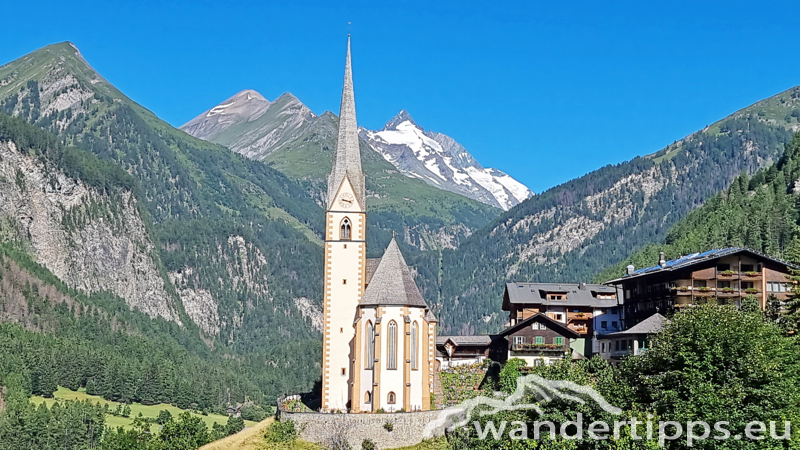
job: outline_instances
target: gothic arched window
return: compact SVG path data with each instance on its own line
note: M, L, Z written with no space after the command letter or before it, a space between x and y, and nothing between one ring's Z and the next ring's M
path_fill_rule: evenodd
M350 240L351 238L351 223L349 219L350 218L345 217L342 221L341 224L340 240Z
M387 397L387 403L390 404L395 404L396 402L396 396L394 392L389 392L388 396Z
M397 324L393 319L388 326L388 350L387 369L397 369Z
M375 334L374 327L371 321L367 322L366 357L366 363L365 367L368 369L372 369L374 365Z
M366 391L364 399L364 403L368 403L367 404L371 403L371 393L370 391Z
M418 355L419 351L418 346L418 326L416 320L411 327L411 370L418 370Z

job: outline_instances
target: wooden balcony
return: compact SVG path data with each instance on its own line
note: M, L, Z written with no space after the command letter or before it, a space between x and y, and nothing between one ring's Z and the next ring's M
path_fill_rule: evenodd
M567 312L567 322L576 321L591 320L593 317L593 313L589 312Z
M569 351L569 347L568 344L559 345L555 344L544 344L527 343L523 344L512 344L511 350L515 352L530 353L565 353Z
M574 331L579 334L587 334L589 330L588 326L581 324L582 325L574 324L568 324L568 328Z
M762 273L760 272L744 272L742 273L741 274L741 280L743 281L747 281L760 282L762 278Z

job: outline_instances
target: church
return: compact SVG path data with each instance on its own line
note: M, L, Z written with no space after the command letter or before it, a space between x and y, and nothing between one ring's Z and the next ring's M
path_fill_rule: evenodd
M362 170L352 77L350 40L348 36L344 83L341 103L338 135L331 173L328 177L324 247L324 276L322 390L322 412L386 412L430 410L435 373L435 345L437 320L420 293L396 241L392 239L381 258L367 258L366 230L367 220L367 200L364 174Z

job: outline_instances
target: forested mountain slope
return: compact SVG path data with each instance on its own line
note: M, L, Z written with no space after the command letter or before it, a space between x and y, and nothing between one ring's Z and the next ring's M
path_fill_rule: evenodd
M651 155L613 166L608 166L549 190L526 201L504 214L461 244L457 250L444 252L441 261L428 261L432 265L441 267L441 285L426 285L428 292L440 288L444 333L494 331L507 320L500 310L504 282L512 280L537 281L588 281L605 268L617 263L649 243L662 240L671 226L720 190L726 188L741 172L752 173L776 160L782 153L794 130L800 129L800 87L796 87L740 111Z
M329 111L317 116L289 92L270 102L255 91L245 90L212 108L180 128L194 136L227 146L232 150L265 163L298 181L321 203L326 191L327 175L331 169L338 127L338 117ZM379 256L395 230L407 245L422 250L441 248L455 248L460 240L486 224L499 214L500 210L464 196L428 185L424 181L404 175L366 142L360 139L363 169L367 175L369 243L370 256Z
M55 133L62 141L89 152L130 174L137 188L110 214L86 197L87 211L69 215L58 209L66 202L44 192L51 206L22 222L61 223L78 231L65 237L82 245L80 229L94 213L123 231L123 242L111 245L110 254L125 245L136 262L132 275L149 279L151 296L125 292L123 275L94 272L91 263L80 272L72 272L82 254L52 260L41 257L33 243L26 251L72 286L90 291L107 288L149 314L143 299L157 303L159 314L187 327L196 322L208 344L221 352L232 352L293 374L291 390L310 389L318 361L318 335L313 326L320 311L322 267L320 233L323 213L303 187L264 164L246 159L218 145L195 139L173 128L119 92L88 66L72 43L54 44L0 67L0 110ZM136 204L141 206L141 222L119 219L118 214L128 214ZM278 393L274 373L263 388L270 396ZM111 287L101 284L119 277ZM306 345L308 351L296 352L296 347ZM32 193L21 198L36 198Z
M260 402L292 386L295 381L282 376L283 368L273 365L265 366L260 358L227 359L223 352L213 350L205 343L198 327L181 309L179 299L158 269L148 273L142 261L157 265L157 259L146 260L151 249L137 202L138 182L124 171L81 150L64 146L53 136L21 120L0 114L0 167L19 165L15 176L0 175L0 212L4 229L0 241L0 377L7 399L25 399L32 394L51 396L57 385L85 389L111 400L177 404L218 410L230 400L242 401L246 396ZM164 298L124 298L114 292L119 288L91 289L72 276L82 270L83 276L104 282L131 275L130 283L142 283L135 277L148 275L159 281ZM271 350L271 358L283 358L304 348L302 342ZM95 273L97 263L107 263L107 269L121 272L102 277ZM67 276L60 277L46 266L62 269L60 262L67 262ZM49 239L51 247L44 258L38 241ZM11 203L28 192L31 204ZM72 267L75 258L87 266L83 268ZM311 382L315 376L300 376L300 381ZM305 344L304 352L312 352L316 346ZM11 214L32 211L33 216ZM127 241L138 237L144 241Z
M800 229L798 222L800 215L800 133L787 145L784 155L774 164L757 172L751 177L745 174L740 175L727 190L714 196L671 228L662 242L654 243L631 255L622 262L599 274L595 279L604 281L624 275L624 266L631 264L638 268L650 266L658 259L659 252L663 251L669 259L715 248L734 246L745 246L791 262L800 263Z

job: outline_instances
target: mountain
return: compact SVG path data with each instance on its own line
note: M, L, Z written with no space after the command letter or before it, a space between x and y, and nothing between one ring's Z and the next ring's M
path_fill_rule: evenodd
M169 322L213 350L213 355L244 361L250 369L241 369L268 399L282 392L310 389L319 372L319 322L323 284L310 281L322 279L321 242L323 212L305 187L264 164L246 158L219 145L196 139L164 122L120 92L87 64L73 43L51 45L0 67L0 110L54 134L60 142L77 150L61 162L70 171L88 155L104 164L85 172L86 183L106 189L106 165L132 179L128 193L112 193L113 202L92 190L46 172L34 161L15 154L7 143L2 156L10 158L4 183L13 188L0 192L0 223L4 224L0 239L51 273L68 287L86 295L105 292L123 299L125 306Z
M180 128L196 137L225 146L252 159L264 162L302 184L321 205L326 191L327 175L330 171L338 127L338 117L328 111L317 117L293 95L286 93L270 103L255 91L245 90L210 109ZM370 212L368 225L375 232L368 236L368 248L377 249L385 248L394 231L398 232L406 244L420 250L428 250L442 247L455 248L461 240L494 218L500 211L493 207L455 193L433 187L421 180L405 176L362 138L361 145L363 170L367 173L367 190Z
M443 318L443 333L466 333L497 330L507 319L500 310L503 286L508 281L588 281L604 269L618 263L647 244L663 240L670 227L729 184L743 172L753 173L777 160L795 131L800 130L800 87L795 87L737 112L652 154L615 165L610 165L548 190L521 203L463 241L459 247L427 262L428 271L441 270L440 281L425 285L428 291L438 291L442 302L439 317Z
M361 137L365 140L388 161L404 174L408 176L421 179L432 186L462 195L502 209L507 210L534 195L528 188L503 172L496 169L482 167L463 146L445 134L428 131L417 125L407 111L403 110L379 131L360 130Z
M622 262L598 274L594 279L604 281L625 275L625 266L632 264L638 268L651 266L659 257L659 253L664 252L669 259L716 248L745 246L794 263L800 263L800 161L800 132L787 145L783 156L775 163L758 171L752 177L742 174L725 190L712 197L702 206L693 211L672 227L662 241L653 243L629 256Z

